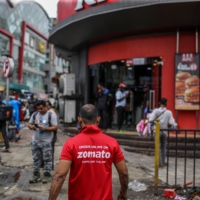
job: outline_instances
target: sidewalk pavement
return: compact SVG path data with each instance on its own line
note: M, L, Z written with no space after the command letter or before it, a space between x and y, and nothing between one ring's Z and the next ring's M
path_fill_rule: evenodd
M50 183L46 184L42 184L41 182L34 184L29 184L29 180L32 176L32 160L30 142L31 144L31 138L33 134L33 131L31 131L27 128L23 128L20 132L22 139L15 143L10 143L11 149L10 147L11 153L0 153L2 166L0 164L0 199L17 193L20 191L28 192L31 194L39 195L48 197L50 187ZM152 180L152 175L147 173L143 170L134 165L127 163L127 168L128 166L130 180L143 179L147 180L151 178ZM58 133L58 139L55 146L55 152L54 156L55 164L55 170L58 163L61 150L64 143L69 137L66 133L62 133L60 130ZM113 191L114 199L116 199L120 188L119 179L116 169L113 164L113 176L112 180L113 184ZM66 199L67 195L68 183L68 177L67 177L61 191L59 195L60 198ZM18 179L17 183L13 183L8 180L13 180L17 173L19 177L19 181ZM3 145L3 143L0 143L0 149ZM43 172L41 169L41 176L43 176ZM132 194L132 192L130 189L129 193Z
M1 173L0 176L0 190L7 196L12 194L21 190L26 191L31 191L39 193L43 195L48 195L50 183L45 185L41 183L37 184L29 184L29 179L32 175L32 160L30 144L33 131L31 131L27 128L23 128L20 132L22 139L15 143L10 143L11 149L11 153L0 153L1 162L4 166L0 166L0 171L5 170L6 165L7 166L6 170L12 171L12 168L19 169L20 171L20 178L17 185L13 185L5 184L1 185ZM130 177L130 181L137 179L146 179L154 177L154 157L140 154L136 153L126 152L121 145L122 150L123 150L129 171ZM60 152L65 141L69 138L68 133L62 133L62 131L58 131L58 139L55 146L55 153L54 155L55 165L57 165L59 161ZM178 180L177 184L183 184L184 172L184 159L179 157L177 161L178 165L178 170L177 174ZM169 184L174 185L175 169L175 158L169 158ZM186 181L189 181L193 179L193 159L187 159L187 169L186 171L187 177ZM196 159L196 186L200 186L200 164L199 159ZM166 183L166 167L159 170L159 179ZM66 179L60 194L60 197L66 197L67 191L67 183L68 177ZM113 174L113 178L118 184L118 179L117 174L114 168ZM115 185L114 187L118 192L119 185ZM3 143L0 143L0 149L3 145Z

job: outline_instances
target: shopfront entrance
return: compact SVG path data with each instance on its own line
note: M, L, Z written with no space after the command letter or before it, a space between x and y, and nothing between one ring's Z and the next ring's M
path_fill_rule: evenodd
M158 102L161 96L161 72L162 68L161 65L162 57L153 57L149 58L135 58L104 62L102 63L96 64L89 66L90 72L90 77L89 92L90 90L89 99L89 103L96 104L97 87L98 83L103 83L107 89L108 87L114 98L109 108L110 128L114 124L116 124L115 98L115 94L118 89L119 83L124 82L127 86L127 90L130 90L132 94L127 100L126 111L126 120L123 122L126 124L134 127L140 121L142 117L142 107L144 103L144 97L145 93L144 88L147 87L149 88L149 109L152 110L158 106Z

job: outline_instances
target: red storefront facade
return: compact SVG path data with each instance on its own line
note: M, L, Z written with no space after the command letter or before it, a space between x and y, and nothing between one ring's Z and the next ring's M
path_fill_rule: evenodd
M188 16L199 2L177 2L165 1L161 2L157 1L153 1L146 5L145 1L137 2L130 4L126 1L121 0L93 1L81 1L84 9L76 11L75 9L78 3L77 0L66 1L60 0L58 4L58 19L60 22L50 35L50 42L55 44L58 48L58 52L68 55L72 61L75 73L79 80L76 81L78 86L85 82L85 86L82 90L85 97L85 103L87 103L89 94L86 89L90 87L91 82L87 83L90 78L86 67L100 63L108 62L125 59L136 58L141 58L158 57L162 58L162 62L160 78L161 96L168 99L168 107L173 113L180 128L196 128L200 127L199 119L200 115L198 111L181 110L175 111L175 53L199 53L200 38L198 32L198 17L192 20L196 23L191 24L189 19L185 17ZM74 43L70 41L68 46L66 38L66 44L59 43L59 41L55 42L56 37L61 36L62 32L71 36L67 28L74 28L74 31L83 30L78 36L83 40L78 43L74 37ZM141 18L137 18L141 23L135 21L135 26L129 27L122 24L129 23L127 20L130 16L129 10L136 13L134 14ZM78 18L88 28L88 23L90 22L92 30L87 30L88 36L78 22ZM103 26L95 25L95 16L96 18L96 24L101 23L106 14L108 23L104 20L106 29L102 30ZM180 15L178 20L173 19L173 13L175 13L176 7L180 9ZM163 15L159 19L159 5L163 11ZM126 10L127 14L119 16L122 9ZM109 32L106 28L110 26L115 30ZM112 19L115 26L110 23L111 18L116 16L116 19ZM100 26L102 34L96 31ZM168 13L166 17L163 17L165 13ZM94 3L90 7L89 3ZM110 12L106 12L106 9L110 10ZM148 24L152 21L152 26ZM148 20L149 12L151 15ZM181 14L186 12L185 16ZM76 20L76 15L79 15ZM88 16L88 21L85 20ZM147 28L144 27L146 23ZM169 12L169 7L171 8Z

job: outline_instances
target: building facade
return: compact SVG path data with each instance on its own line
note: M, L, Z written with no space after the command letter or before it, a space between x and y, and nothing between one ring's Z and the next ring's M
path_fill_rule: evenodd
M96 89L98 82L103 82L110 90L114 95L120 82L124 81L133 92L133 99L130 100L131 108L135 124L140 115L140 108L143 103L143 94L142 90L145 84L150 87L150 104L151 110L158 106L159 98L164 97L168 99L168 103L167 107L171 110L180 128L199 128L200 124L199 116L200 102L199 80L200 76L199 65L199 48L200 40L199 36L200 16L198 10L200 1L184 0L139 0L66 0L60 0L58 4L58 24L51 30L49 39L50 43L54 44L57 50L57 54L71 60L72 64L72 69L76 76L76 91L80 90L84 97L84 103L94 103ZM188 77L179 79L181 72L186 73ZM196 83L186 83L196 76Z
M49 17L45 10L37 3L33 1L20 1L16 4L14 4L10 1L2 0L4 1L0 1L0 50L1 64L3 60L2 56L6 54L13 57L15 64L15 71L10 81L10 93L12 94L13 90L19 93L23 90L25 91L29 91L33 93L45 93L45 85L44 81L46 76L45 69L46 59L47 61L46 53L48 45L47 41L49 32ZM5 81L1 76L0 81L0 85L5 87Z

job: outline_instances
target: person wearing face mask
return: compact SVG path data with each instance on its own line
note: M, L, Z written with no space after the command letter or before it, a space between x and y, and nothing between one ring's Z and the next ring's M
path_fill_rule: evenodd
M115 105L117 112L117 120L118 130L121 134L122 133L125 131L121 129L123 124L123 122L125 118L125 112L126 100L129 94L129 91L124 90L126 89L126 84L122 82L122 83L119 84L119 87L118 92L117 90L115 97L116 95L116 105Z

